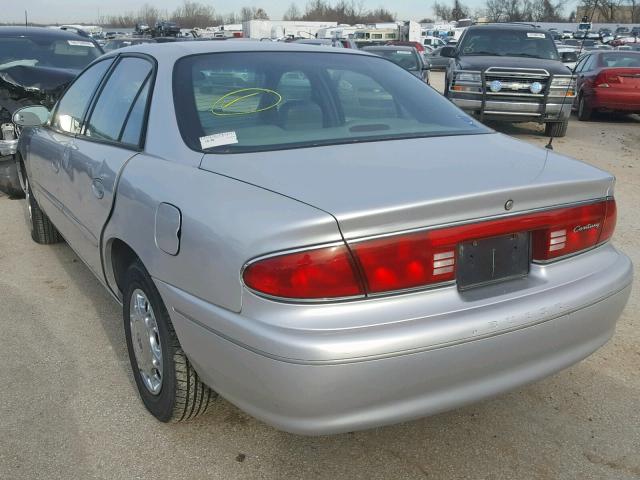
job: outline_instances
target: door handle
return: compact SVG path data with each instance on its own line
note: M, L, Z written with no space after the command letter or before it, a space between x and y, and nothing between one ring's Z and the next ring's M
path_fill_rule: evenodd
M97 178L96 178L92 180L91 188L92 192L95 197L101 200L104 196L105 190L104 185L101 179Z

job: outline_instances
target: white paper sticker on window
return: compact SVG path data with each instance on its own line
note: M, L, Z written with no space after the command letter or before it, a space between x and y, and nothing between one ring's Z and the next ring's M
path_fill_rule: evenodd
M544 33L527 33L527 37L530 38L542 38L542 39L546 38L546 37Z
M92 42L86 41L68 40L67 43L72 46L81 46L95 48L95 46Z
M396 51L397 54L404 55L411 55L414 54L410 51Z
M209 135L210 136L204 136L199 138L202 149L206 149L224 145L237 144L238 142L235 130L230 132L227 132Z

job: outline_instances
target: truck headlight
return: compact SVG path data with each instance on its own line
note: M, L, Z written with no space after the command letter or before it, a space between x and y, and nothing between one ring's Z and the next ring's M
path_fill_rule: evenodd
M575 77L553 77L550 87L553 91L554 96L564 96L571 97L575 96L575 88L576 82Z
M455 80L458 82L481 83L481 72L458 72L455 77Z

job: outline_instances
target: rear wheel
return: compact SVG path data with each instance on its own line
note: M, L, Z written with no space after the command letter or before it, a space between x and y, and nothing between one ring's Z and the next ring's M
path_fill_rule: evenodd
M568 126L568 121L564 121L562 122L554 122L545 124L545 135L552 137L564 137L566 134Z
M198 375L183 351L162 300L150 276L140 262L136 260L126 272L123 305L123 317L128 350L135 381L142 400L149 412L162 422L178 422L191 419L204 413L218 395L198 379Z
M28 178L24 176L27 221L29 225L32 239L37 243L42 244L54 244L62 241L61 235L45 213L41 209L34 198Z
M578 120L583 121L589 121L592 115L592 110L584 96L581 94L578 101L578 107L577 114Z

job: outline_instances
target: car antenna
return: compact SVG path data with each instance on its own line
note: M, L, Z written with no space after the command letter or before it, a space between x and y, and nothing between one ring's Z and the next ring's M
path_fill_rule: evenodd
M580 47L578 53L578 60L582 52L584 47L584 43L587 38L587 36L591 29L592 23L593 18L598 4L598 0L594 0L593 8L589 17L585 15L582 19L582 23L588 23L589 27L585 32L585 36L580 43ZM565 104L568 94L571 85L567 85L561 104L560 113L561 114ZM553 150L553 138L550 134L549 141L545 147L550 150ZM573 78L575 74L575 70L578 62L577 61L571 73ZM575 84L574 89L578 86Z

